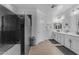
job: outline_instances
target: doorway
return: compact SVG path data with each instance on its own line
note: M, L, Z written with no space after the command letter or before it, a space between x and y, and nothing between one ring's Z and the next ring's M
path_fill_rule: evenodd
M20 20L19 18L20 22L19 21L20 26L20 30L21 36L20 34L21 44L21 55L24 55L29 53L30 46L31 42L30 42L32 31L32 15L19 15Z
M4 15L3 17L2 15L2 19L1 23L2 21L1 32L1 37L0 42L3 46L3 44L8 45L12 45L12 46L16 44L20 44L21 48L20 49L20 54L23 55L24 55L29 53L29 50L31 42L30 42L32 31L32 15Z

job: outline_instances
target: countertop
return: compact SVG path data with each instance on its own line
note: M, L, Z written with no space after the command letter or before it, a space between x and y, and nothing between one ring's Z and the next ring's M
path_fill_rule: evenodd
M53 32L60 33L60 34L69 35L79 37L79 35L77 35L76 33L66 32L68 33L64 32L60 32L62 31L58 32L55 30L53 30Z

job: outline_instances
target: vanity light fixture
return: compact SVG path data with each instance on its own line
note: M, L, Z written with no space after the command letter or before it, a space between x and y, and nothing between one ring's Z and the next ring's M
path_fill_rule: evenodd
M77 9L73 9L70 15L73 16L77 14L79 14L79 8L75 8Z

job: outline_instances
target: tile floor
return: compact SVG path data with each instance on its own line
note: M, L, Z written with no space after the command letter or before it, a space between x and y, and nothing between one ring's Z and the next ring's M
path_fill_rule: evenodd
M75 53L64 47L57 42L53 40L46 40L42 42L37 45L30 48L29 55L77 55Z

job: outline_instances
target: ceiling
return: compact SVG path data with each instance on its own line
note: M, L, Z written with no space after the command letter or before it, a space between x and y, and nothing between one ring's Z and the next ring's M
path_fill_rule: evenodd
M11 5L14 9L16 12L21 13L21 11L25 10L28 11L32 11L34 9L39 9L43 12L47 13L48 14L49 13L54 15L55 16L65 11L71 7L75 5L73 4L57 4L57 7L53 8L51 8L53 4L11 4ZM55 5L56 5L56 4L55 3Z
M5 4L6 7L9 7L10 11L12 8L17 14L17 12L20 13L25 10L26 11L32 11L34 9L39 9L43 12L47 13L51 13L55 15L59 14L65 11L71 7L75 5L73 4L6 4L8 5ZM51 8L52 6L53 5L58 5L54 8ZM3 5L4 5L4 4L3 3Z
M49 4L11 4L12 6L20 8L41 8L39 7L44 8L49 8L53 5Z
M52 18L53 17L55 17L62 14L63 13L67 10L73 7L73 6L77 6L74 4L56 4L54 5L58 5L54 8L50 8L53 7L51 6L55 4L9 4L4 6L10 7L9 8L11 11L11 9L15 11L15 13L20 14L24 14L25 10L27 12L33 12L37 10L38 9L47 15Z
M47 13L49 13L46 11L51 11L52 10L51 7L53 5L49 4L11 4L12 8L13 7L15 11L19 13L19 11L24 11L22 10L29 11L33 11L35 9L39 9L44 12Z

